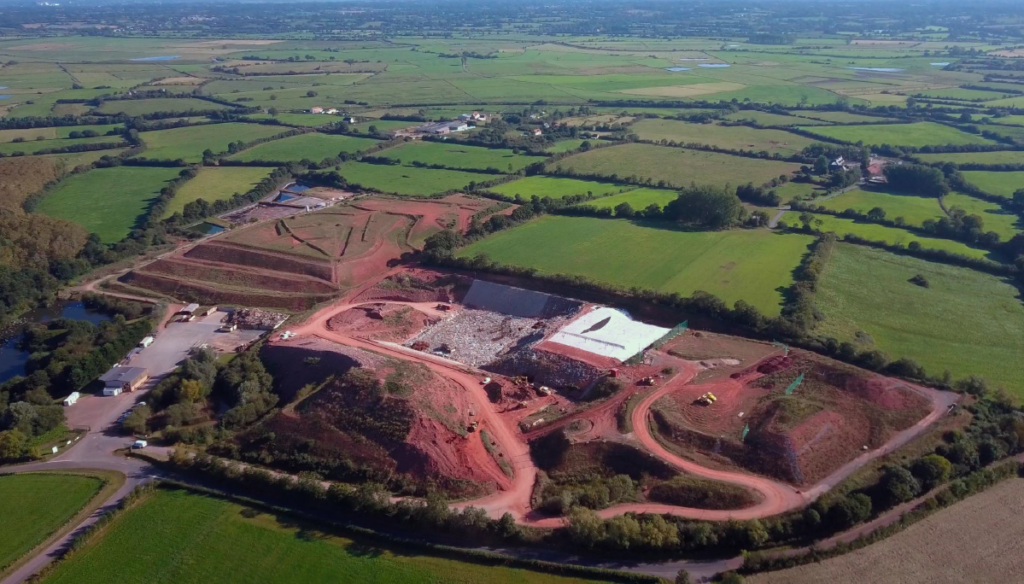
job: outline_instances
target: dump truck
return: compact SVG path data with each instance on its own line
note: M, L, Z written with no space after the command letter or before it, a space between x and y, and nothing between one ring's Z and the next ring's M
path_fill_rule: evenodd
M717 401L717 397L711 392L707 392L699 397L696 401L698 404L707 406L711 405Z

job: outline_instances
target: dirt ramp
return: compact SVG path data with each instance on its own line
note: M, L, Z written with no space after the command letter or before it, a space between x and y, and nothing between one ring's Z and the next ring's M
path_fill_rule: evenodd
M186 252L184 257L210 261L251 267L294 274L300 274L315 277L329 282L333 282L333 270L330 263L310 260L297 256L268 252L223 242L202 244Z

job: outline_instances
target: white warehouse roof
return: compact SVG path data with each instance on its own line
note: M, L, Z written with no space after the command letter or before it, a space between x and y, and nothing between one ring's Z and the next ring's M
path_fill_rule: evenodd
M670 329L650 325L634 320L624 311L607 307L599 307L583 315L564 327L551 337L550 341L599 355L624 361L635 355L668 333Z

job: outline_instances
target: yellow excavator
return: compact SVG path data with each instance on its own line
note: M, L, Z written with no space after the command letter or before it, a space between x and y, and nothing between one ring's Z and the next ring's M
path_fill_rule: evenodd
M709 406L717 401L717 397L711 392L707 392L698 398L696 401L699 405Z

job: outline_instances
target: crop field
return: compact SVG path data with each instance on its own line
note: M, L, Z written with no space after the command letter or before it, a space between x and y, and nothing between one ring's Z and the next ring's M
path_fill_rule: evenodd
M166 218L184 209L185 205L196 200L201 199L211 202L218 200L231 198L235 193L246 193L261 180L269 175L269 169L249 167L204 167L196 177L185 183L168 203L162 218Z
M459 255L466 257L484 254L497 263L536 268L540 273L581 275L600 282L627 287L633 286L688 295L700 289L720 297L730 305L738 300L745 300L766 314L778 315L782 299L780 289L792 285L792 271L800 262L812 240L809 236L777 234L762 230L744 230L720 232L683 232L672 229L666 224L644 224L625 220L578 217L546 216L523 225L501 232L464 248Z
M527 583L577 584L588 580L555 576L523 569L475 564L433 556L411 548L392 548L331 533L288 517L268 514L219 499L179 490L160 490L115 520L103 536L57 566L45 583L117 581L127 583L176 582L333 581L343 574L346 581L359 582L460 583L493 582L497 584ZM131 562L125 562L125 550L131 550Z
M905 221L907 225L920 226L925 220L932 219L937 220L945 215L936 198L911 196L858 189L854 189L819 204L831 210L840 211L852 209L862 213L866 213L876 207L880 207L886 211L886 218L891 220L901 216Z
M674 120L644 119L630 126L630 131L635 133L643 140L657 141L666 140L683 144L698 143L733 150L765 151L786 156L792 156L814 142L814 140L781 130L769 129L757 129L744 126L725 126L714 124L696 124Z
M881 241L889 244L906 246L915 241L921 244L922 248L942 250L977 258L985 258L993 255L988 250L971 247L966 244L949 239L919 235L903 229L845 218L822 214L815 214L815 221L821 220L821 225L815 225L822 231L835 233L840 237L850 234L873 241ZM798 223L798 214L794 212L788 212L784 215L783 220L794 225Z
M990 152L941 153L919 153L914 156L927 163L946 162L953 162L959 164L965 164L969 163L994 165L999 164L1024 164L1024 152L1018 151L994 151Z
M514 154L510 149L495 149L471 146L448 142L442 143L423 141L416 141L383 151L378 155L394 160L399 160L406 165L417 163L428 165L438 165L451 168L481 170L493 169L503 172L516 172L533 163L544 161L543 157L520 154Z
M1024 349L1024 304L1016 287L1003 279L976 271L927 261L851 244L840 244L819 281L817 307L825 316L815 333L853 341L859 331L867 332L878 348L890 354L911 357L924 366L932 376L949 369L956 378L978 373L997 386L1003 386L1019 398L1024 396L1024 362L1018 357ZM926 289L908 281L916 275L923 275L930 285Z
M1024 221L1017 215L994 203L954 192L944 197L944 203L947 208L959 207L971 215L977 215L983 219L983 228L984 232L993 231L999 234L1002 241L1008 241L1015 235L1024 230Z
M621 192L633 188L628 185L620 185L604 182L580 180L566 178L534 175L486 189L490 192L514 198L518 195L527 200L536 195L541 198L549 197L553 199L559 199L566 196L591 194L597 197Z
M286 132L288 128L255 124L233 123L212 124L153 131L140 133L140 137L147 147L140 157L152 160L182 160L186 162L198 162L202 160L202 153L208 149L216 153L226 152L230 143L239 141L246 142L258 139L271 137Z
M100 236L101 241L110 243L120 241L138 224L161 189L178 176L180 168L119 167L98 169L69 177L41 199L36 211L77 223Z
M665 189L639 188L629 191L582 203L582 205L598 208L607 208L612 209L621 203L627 203L635 210L642 210L653 204L662 207L677 197L678 192Z
M1017 573L1024 533L1024 480L1015 478L1006 480L985 491L937 512L891 537L862 549L834 558L794 568L748 576L746 581L752 584L810 584L824 582L886 582L892 584L929 584L936 581L955 582L992 582L1005 581L1007 575Z
M664 180L668 187L683 187L691 183L721 185L728 183L735 186L752 182L757 186L781 175L788 175L797 170L799 165L784 162L737 157L731 155L642 144L628 144L593 150L567 158L549 165L549 170L561 168L566 171L604 176L613 180L633 176L642 179L650 179L657 183Z
M349 182L387 193L412 196L426 196L431 194L464 188L472 182L480 182L497 178L497 175L491 175L443 169L427 169L411 167L373 164L349 161L341 165L340 173Z
M246 162L262 161L273 162L297 162L304 159L319 162L327 158L337 157L341 153L352 153L364 150L378 143L376 139L316 133L308 133L260 144L234 155L230 159Z
M974 134L969 134L948 126L931 122L918 122L909 124L896 124L841 126L817 126L804 128L809 131L838 140L853 143L861 142L868 145L883 145L919 147L934 145L952 145L993 144L990 140Z
M1016 190L1024 188L1024 171L999 172L989 171L963 171L963 176L969 183L990 194L1007 198L1011 198Z
M154 98L150 99L108 101L99 106L96 111L105 114L123 114L131 116L136 116L162 112L187 113L194 111L228 110L233 108L221 104L194 98Z
M0 499L3 503L3 527L0 531L0 572L27 553L67 522L98 493L102 485L101 479L87 476L50 474L34 474L0 475Z

